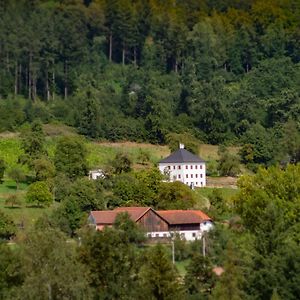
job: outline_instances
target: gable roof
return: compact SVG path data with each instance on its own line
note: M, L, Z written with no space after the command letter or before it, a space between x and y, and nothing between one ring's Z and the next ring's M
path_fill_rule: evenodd
M201 211L197 210L168 210L164 211L157 211L157 213L163 217L170 225L183 224L199 224L205 221L211 221L211 217L210 219L206 214Z
M187 149L178 149L178 150L172 153L172 154L165 158L160 161L159 163L201 163L205 162L203 159L186 150Z
M115 221L116 216L120 213L125 212L127 212L132 220L136 222L152 208L148 207L120 207L118 208L117 208L112 211L91 211L91 215L94 220L95 224L113 224Z
M206 215L206 214L199 210L174 210L156 211L149 207L119 207L111 211L91 211L90 215L93 219L95 224L102 225L113 225L118 214L123 212L127 212L132 220L136 222L146 214L150 210L151 210L165 221L170 225L185 224L199 224L205 221L211 221L212 219Z

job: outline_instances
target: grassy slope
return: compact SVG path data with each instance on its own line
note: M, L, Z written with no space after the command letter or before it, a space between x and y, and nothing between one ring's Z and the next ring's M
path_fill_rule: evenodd
M137 163L140 151L144 151L148 153L152 164L156 163L162 158L168 155L170 152L167 146L144 144L129 142L110 143L106 142L86 142L89 153L88 157L88 161L91 168L95 168L103 166L111 161L118 152L124 152L128 154L132 160L135 168L145 167ZM27 207L24 198L27 186L23 184L18 192L14 183L6 177L4 183L0 185L0 209L4 209L7 213L13 216L16 222L20 223L22 221L30 223L43 213L51 211L53 207L44 209L38 208ZM22 152L20 145L20 140L18 136L14 134L2 134L0 137L0 158L3 158L9 168L16 166L18 158ZM46 147L50 156L53 157L55 148L55 143L59 136L64 135L75 135L74 131L67 127L48 125L45 129L48 136L46 140ZM218 158L218 147L210 145L201 145L199 153L206 160ZM197 208L202 208L208 205L208 194L213 190L210 188L196 189ZM4 205L5 200L11 193L17 193L23 203L21 208L9 208ZM228 197L236 192L235 190L223 188L224 196ZM231 151L236 152L237 148L232 148Z

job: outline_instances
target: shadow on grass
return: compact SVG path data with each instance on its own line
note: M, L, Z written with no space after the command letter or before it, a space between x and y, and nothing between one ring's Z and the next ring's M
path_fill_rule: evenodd
M7 209L11 209L12 210L19 209L23 208L20 206L3 206Z

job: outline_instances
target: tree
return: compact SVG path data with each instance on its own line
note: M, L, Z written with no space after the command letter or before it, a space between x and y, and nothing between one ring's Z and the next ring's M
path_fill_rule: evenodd
M12 237L16 234L16 226L9 216L7 216L4 212L0 211L0 239L8 239Z
M178 281L178 275L176 270L172 264L171 260L162 245L158 244L149 249L145 256L144 261L139 273L139 279L144 298L145 299L183 299L183 292L181 287Z
M18 191L19 188L19 184L25 180L25 175L22 169L18 167L13 167L15 168L10 169L8 173L8 176L16 182L16 187Z
M18 195L16 194L12 194L10 195L9 195L5 201L5 205L10 205L12 207L17 206L21 206L22 203Z
M0 299L12 299L14 294L13 291L15 288L19 288L22 283L23 278L22 276L22 272L20 272L21 266L20 256L20 252L15 249L13 250L4 243L1 242L0 245Z
M175 150L179 149L179 143L184 144L185 148L186 149L191 152L197 155L198 155L199 151L199 142L195 137L188 133L181 134L173 133L169 133L167 136L167 142L171 151L172 152L177 151Z
M214 285L215 281L215 276L213 272L213 267L208 257L204 257L198 253L193 256L191 261L187 268L187 272L184 279L186 288L189 294L194 295L196 294L200 297L205 295L206 297L211 294L211 291Z
M62 137L58 142L56 146L54 161L55 166L58 173L63 173L68 176L71 180L75 180L76 178L81 177L87 175L88 171L87 154L87 150L85 146L82 141L77 138L71 137Z
M82 247L80 250L81 261L87 266L90 272L90 285L94 290L96 295L101 299L134 299L136 294L137 288L139 284L136 274L138 273L139 265L137 259L137 254L135 251L134 245L130 244L128 239L122 230L116 230L112 228L105 228L100 232L96 232L94 231L85 233L82 237Z
M76 254L76 249L75 245L66 242L66 238L59 230L47 227L42 230L32 230L25 239L22 245L23 254L22 265L22 270L24 274L24 282L20 290L20 296L24 299L62 299L66 298L79 299L90 299L91 297L87 276L86 269L80 262Z
M114 174L116 174L127 173L131 171L132 167L132 162L128 155L124 153L118 153L115 157L112 163L112 164L114 171L113 170Z
M41 158L33 161L33 168L36 174L36 180L39 181L45 181L54 177L55 175L55 168L53 162L45 158Z
M190 209L194 206L195 202L194 196L192 190L188 186L178 181L170 183L162 183L159 190L157 208L162 209Z
M44 146L45 140L45 136L42 128L42 124L38 121L34 121L29 129L22 133L21 138L22 144L22 148L24 152L24 156L20 157L20 159L23 163L27 163L31 166L33 160L40 158L43 154L45 154Z
M50 206L53 201L53 197L46 182L42 181L38 181L36 182L31 184L28 188L26 195L26 201L27 203L39 206Z
M0 183L4 182L3 181L4 174L6 167L6 165L3 159L0 159Z
M226 252L226 260L224 266L224 271L221 276L219 280L213 290L211 299L222 300L240 300L244 299L244 293L242 287L243 282L244 278L240 268L238 258L235 251L233 250L232 245L228 244Z
M240 172L239 160L237 156L234 155L229 153L228 149L222 149L220 147L218 152L220 156L218 163L218 169L220 173L221 176L237 176Z

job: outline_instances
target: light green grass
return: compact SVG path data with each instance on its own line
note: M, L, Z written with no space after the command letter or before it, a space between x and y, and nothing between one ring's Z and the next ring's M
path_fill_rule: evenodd
M0 158L4 160L7 166L11 168L17 165L18 158L23 152L20 146L21 143L19 138L15 137L0 137Z
M195 195L196 199L196 204L195 208L200 209L208 208L209 206L209 197L213 192L214 188L205 187L203 188L199 188L194 190ZM229 202L232 200L233 196L237 194L239 190L238 189L228 188L218 188L218 190L219 190L226 201Z
M179 261L180 262L175 262L175 265L181 277L184 277L186 275L187 271L187 266L189 265L190 261L188 258L187 260Z

